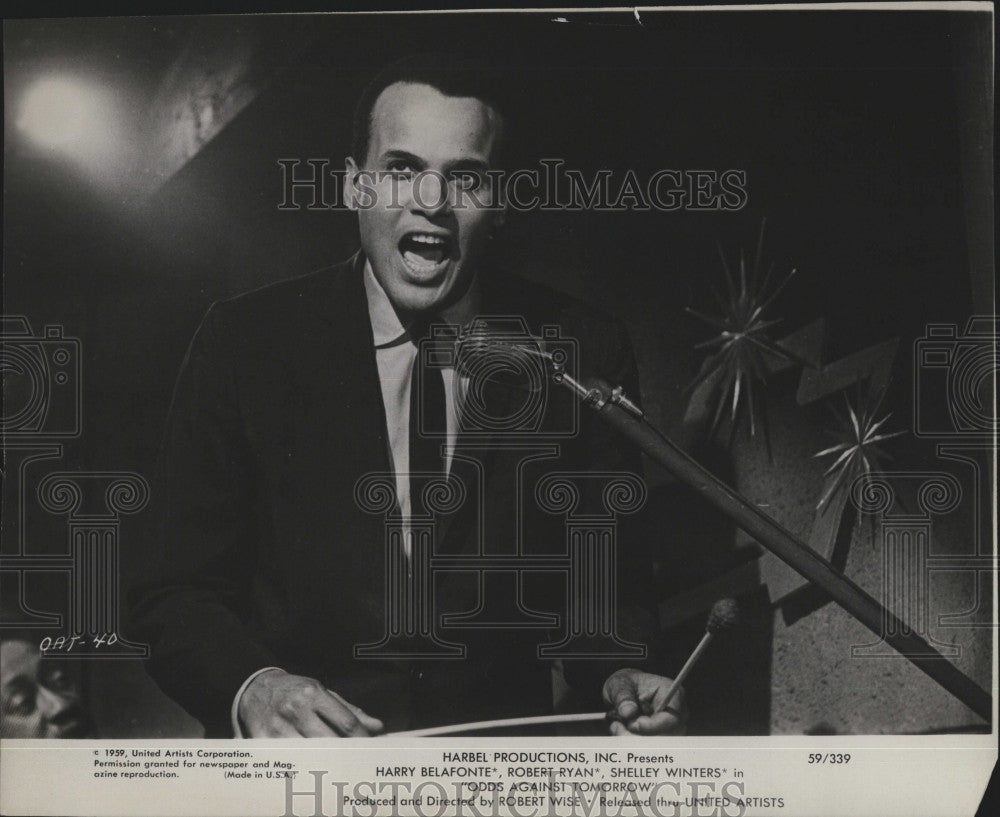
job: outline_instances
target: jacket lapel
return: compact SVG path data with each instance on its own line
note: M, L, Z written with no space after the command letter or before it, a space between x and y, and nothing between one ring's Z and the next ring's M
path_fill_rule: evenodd
M373 472L391 472L384 410L372 334L362 276L363 258L359 252L349 261L333 269L328 278L316 291L310 306L316 319L303 342L311 347L305 356L308 361L299 380L309 379L315 384L310 391L310 420L306 425L317 430L317 438L314 443L330 461L330 470L339 472L330 479L338 485L338 490L352 490L356 480L365 474Z

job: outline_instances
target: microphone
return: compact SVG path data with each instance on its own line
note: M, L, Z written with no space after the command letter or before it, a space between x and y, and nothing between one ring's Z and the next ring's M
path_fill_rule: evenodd
M453 363L456 372L469 379L469 398L485 403L484 390L497 387L534 396L546 389L546 385L552 378L553 351L547 348L546 338L532 335L525 321L521 317L478 317L453 336ZM556 352L563 359L566 353Z
M455 350L460 367L464 364L468 366L477 362L482 356L507 357L516 358L526 356L549 361L552 356L545 348L544 338L532 335L523 319L515 317L500 316L498 317L478 317L460 330L455 338Z
M737 602L731 598L721 598L713 606L707 622L705 634L674 680L666 695L663 706L666 707L677 693L681 685L710 644L715 634L730 630L735 624L739 617L739 608Z

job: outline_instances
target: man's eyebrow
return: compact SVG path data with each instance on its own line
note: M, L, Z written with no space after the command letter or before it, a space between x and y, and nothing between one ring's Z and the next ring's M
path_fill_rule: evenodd
M453 160L446 165L446 172L471 172L484 173L490 169L490 164L482 159L470 157ZM392 161L404 161L418 170L423 169L426 165L423 159L407 151L399 149L391 149L384 152L379 158L381 163L386 164Z
M466 158L457 160L448 164L447 168L449 172L469 172L484 173L490 169L490 164L482 160L473 158Z
M5 678L0 685L0 689L6 692L10 690L18 690L22 688L28 688L36 682L33 677L25 673L21 673Z
M425 166L424 161L417 156L404 150L392 149L385 152L381 155L380 160L383 163L400 160L405 161L415 168L419 169Z

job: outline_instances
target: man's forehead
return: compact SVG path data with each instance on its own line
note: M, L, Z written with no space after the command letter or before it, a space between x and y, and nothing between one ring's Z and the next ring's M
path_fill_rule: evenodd
M484 101L474 97L447 96L428 84L399 82L388 86L378 97L372 111L370 155L375 157L389 150L405 151L427 159L479 158L487 162L492 156L500 135L501 120L497 112Z
M15 677L25 674L34 675L41 656L33 644L19 639L3 639L0 643L0 682L5 683Z

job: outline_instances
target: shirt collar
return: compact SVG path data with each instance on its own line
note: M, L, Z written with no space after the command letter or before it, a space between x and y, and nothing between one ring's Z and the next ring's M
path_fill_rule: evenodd
M375 348L383 348L397 345L410 339L406 328L401 322L388 296L374 274L370 262L366 258L364 266L364 283ZM477 277L460 300L440 312L442 321L463 326L478 314L481 301L481 293Z
M375 277L370 262L366 259L364 267L364 284L373 333L374 343L376 348L394 345L406 337L406 331L382 286Z

